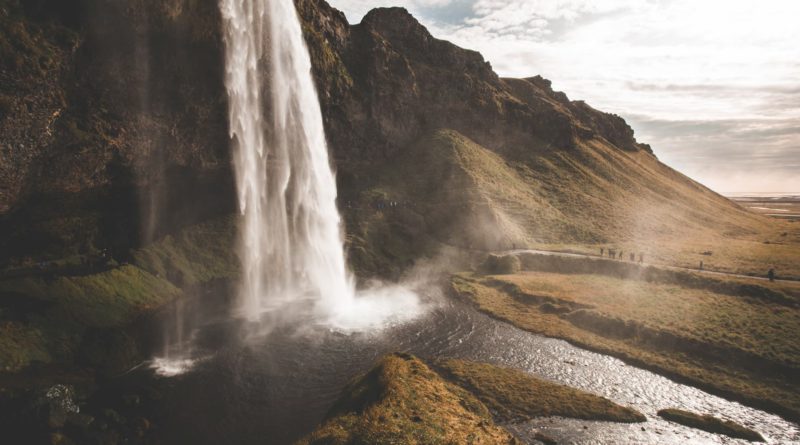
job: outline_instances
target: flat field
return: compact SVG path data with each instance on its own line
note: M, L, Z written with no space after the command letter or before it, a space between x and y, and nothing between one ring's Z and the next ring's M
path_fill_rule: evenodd
M800 371L800 344L796 341L800 326L799 283L771 283L761 280L755 285L743 279L726 286L717 279L704 288L704 281L693 281L690 285L641 279L616 277L605 274L563 273L529 271L506 275L457 274L452 279L452 290L487 313L524 329L547 336L564 339L581 346L612 355L726 396L796 419L800 418L800 384L795 377Z

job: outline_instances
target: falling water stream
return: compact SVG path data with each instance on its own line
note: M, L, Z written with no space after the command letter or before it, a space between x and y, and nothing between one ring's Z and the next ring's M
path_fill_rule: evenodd
M226 51L226 86L229 97L230 132L234 143L234 158L240 210L243 216L240 251L243 273L240 291L240 314L254 321L266 309L283 302L311 296L323 311L332 311L339 305L347 305L354 297L354 284L345 264L339 214L336 205L336 183L330 166L319 102L312 77L310 60L293 2L284 0L221 0L221 7L224 23Z

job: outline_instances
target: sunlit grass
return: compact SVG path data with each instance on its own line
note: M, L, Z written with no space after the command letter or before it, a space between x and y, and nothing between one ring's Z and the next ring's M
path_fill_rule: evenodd
M800 331L800 316L796 307L677 286L601 276L573 274L567 275L535 272L512 275L481 277L457 274L452 281L453 290L487 313L530 331L552 337L565 339L587 348L619 357L731 397L796 418L800 417L800 386L792 377L800 366L800 349L796 341L796 333Z
M642 414L632 409L621 406L602 397L562 385L536 378L519 370L460 360L447 360L437 365L444 376L476 395L495 415L496 420L505 422L526 420L531 418L556 416L589 420L598 420L622 422L642 422L646 420Z
M561 416L581 419L626 422L640 422L646 420L642 414L598 396L543 380L517 370L459 360L449 360L436 363L433 369L415 357L405 354L392 354L382 358L369 372L356 378L346 387L324 422L313 432L301 440L297 444L459 444L476 443L495 444L518 443L509 433L494 423L526 420L544 416Z
M689 289L673 284L664 284L622 279L599 275L570 275L536 272L527 272L523 274L493 277L501 281L517 285L523 293L550 296L562 301L592 306L591 310L607 316L630 320L655 329L672 331L677 334L707 343L740 349L768 359L800 367L800 344L789 333L800 332L800 311L780 305L771 305L761 302L755 303L744 298L720 294L698 289Z
M394 354L385 357L368 373L354 380L343 392L341 399L335 404L326 421L316 430L298 442L298 444L334 445L339 444L429 444L444 443L461 444L472 443L505 444L516 443L511 434L495 425L487 408L469 392L443 379L417 358L401 354Z

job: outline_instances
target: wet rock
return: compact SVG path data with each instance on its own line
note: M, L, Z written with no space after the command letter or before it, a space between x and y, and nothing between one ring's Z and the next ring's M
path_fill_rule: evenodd
M140 430L145 432L151 429L152 428L152 424L151 423L148 419L144 418L140 418L136 419L135 424L136 428Z
M76 443L70 439L62 433L52 433L49 437L49 445L72 445Z
M57 384L39 393L35 398L32 404L33 411L35 412L37 417L51 428L59 428L63 427L71 416L79 413L79 408L75 401L75 391L73 387L68 385Z
M86 333L81 347L80 354L82 359L105 375L114 375L124 372L136 363L139 356L139 349L135 337L120 329L93 329Z
M116 411L110 408L106 408L108 409L103 410L103 415L110 423L120 425L125 425L128 421Z
M541 432L536 432L534 436L534 439L545 444L546 445L556 445L557 441L551 437Z
M133 407L139 406L141 403L141 397L137 394L127 394L123 396L123 401L126 406Z
M96 419L92 416L87 414L79 413L72 413L67 417L66 422L67 425L72 426L79 429L86 429L90 427Z

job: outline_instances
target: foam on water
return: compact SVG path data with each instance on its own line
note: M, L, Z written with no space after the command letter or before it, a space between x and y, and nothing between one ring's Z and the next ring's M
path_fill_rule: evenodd
M157 375L164 377L173 377L184 374L192 369L197 362L197 360L185 358L155 357L150 363L150 367L155 373Z

